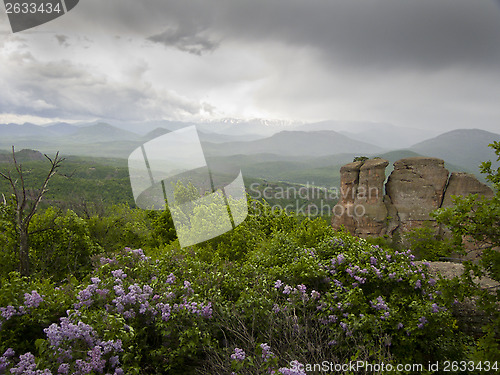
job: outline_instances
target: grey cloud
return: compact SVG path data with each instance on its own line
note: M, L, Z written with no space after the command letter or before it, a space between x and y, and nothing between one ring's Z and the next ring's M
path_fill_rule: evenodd
M221 26L226 28L225 34L256 40L273 39L296 45L306 45L318 48L328 60L341 64L360 66L364 69L375 67L379 69L396 68L439 69L449 65L488 65L495 68L500 61L500 7L498 2L461 0L428 0L408 1L404 0L306 1L275 0L262 2L237 2L228 9Z
M218 47L219 43L213 40L202 32L192 31L182 27L170 27L161 33L148 37L147 39L153 42L160 43L169 46L175 47L182 51L201 56L206 53L214 50Z
M66 35L56 34L55 37L60 45L64 46L68 46L69 44L67 43L68 37Z
M456 64L497 68L500 58L500 1L496 0L240 0L149 0L144 3L131 0L110 0L104 3L100 0L89 0L79 6L79 13L72 16L72 26L82 29L100 28L106 32L128 35L134 33L149 39L193 53L201 54L217 47L217 40L239 42L275 42L297 47L306 46L316 48L327 62L366 69L402 69L437 70Z
M30 52L22 50L11 53L5 61L0 58L4 73L0 76L0 86L9 88L10 95L0 95L0 112L33 115L50 118L57 117L88 119L97 118L127 120L142 120L150 118L178 118L199 113L203 108L200 104L182 97L174 92L156 89L142 77L145 67L140 65L135 71L128 72L131 79L124 81L116 81L89 68L66 60L44 62L37 60Z

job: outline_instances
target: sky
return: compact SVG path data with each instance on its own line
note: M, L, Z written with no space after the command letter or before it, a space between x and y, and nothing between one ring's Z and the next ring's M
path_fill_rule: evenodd
M41 124L56 121L90 121L101 119L111 122L137 122L155 120L203 121L224 118L250 119L257 118L307 122L330 120L377 122L422 129L480 128L500 133L500 2L495 0L135 0L83 0L68 14L38 27L13 34L5 13L0 11L0 123L29 121Z

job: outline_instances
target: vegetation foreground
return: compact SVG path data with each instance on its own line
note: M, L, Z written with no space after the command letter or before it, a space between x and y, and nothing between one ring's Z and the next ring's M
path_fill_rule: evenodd
M0 256L0 374L306 374L308 364L329 364L363 363L365 367L343 373L374 373L373 365L394 365L393 373L435 373L428 365L439 362L442 370L446 360L457 365L448 369L456 373L496 373L500 361L498 297L500 293L480 290L473 281L473 276L486 273L496 280L500 279L498 251L485 251L481 262L468 265L462 279L445 280L434 277L425 262L417 262L411 250L377 245L342 232L335 232L321 217L314 220L274 210L264 203L252 201L249 218L234 230L212 240L180 250L168 211L160 213L113 206L106 215L49 209L34 214L30 226L31 276L22 276L16 271L19 261L14 202L0 204ZM490 165L484 166L498 193L489 203L473 197L458 199L455 207L436 213L438 220L449 225L457 240L466 235L498 245L499 190L500 178ZM456 306L465 300L472 301L484 317L484 334L475 338L466 333L455 313ZM396 365L423 364L423 369L396 371Z

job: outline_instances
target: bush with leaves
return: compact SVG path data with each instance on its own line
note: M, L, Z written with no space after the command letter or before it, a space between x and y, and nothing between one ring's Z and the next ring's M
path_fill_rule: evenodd
M38 372L133 374L269 374L293 374L298 363L315 363L327 360L342 362L360 360L372 363L425 363L444 359L459 360L467 358L470 341L458 328L451 313L453 300L441 290L441 282L432 278L426 267L415 263L412 252L380 248L344 233L337 233L321 220L299 219L283 212L273 211L264 204L251 210L251 216L235 230L202 244L180 249L176 240L150 252L151 260L140 250L126 250L113 256L101 258L94 270L81 284L70 283L61 285L58 291L39 287L6 285L0 291L1 338L13 337L2 346L6 370L18 369L25 365ZM22 326L30 327L31 336L22 337ZM45 301L61 301L61 307L54 309L55 303ZM27 311L27 303L35 307Z
M436 229L432 227L430 223L422 227L413 229L403 235L403 241L413 252L418 259L430 261L437 261L444 257L448 257L453 251L453 244L451 240L443 236L436 233Z
M82 278L92 270L91 258L104 250L91 238L88 224L84 219L80 218L72 211L68 210L64 213L54 208L50 208L43 212L35 215L30 226L30 256L34 273L39 276L50 277L58 281L71 276Z
M478 262L464 262L465 270L461 279L461 288L456 289L456 282L451 284L455 290L459 290L460 294L449 291L450 295L454 296L462 301L466 298L471 298L479 310L486 312L489 322L483 328L485 335L479 339L475 354L475 358L479 360L500 360L500 231L500 166L496 169L492 167L492 162L488 161L481 164L481 172L485 174L488 181L493 185L495 192L494 196L488 199L474 195L454 197L454 206L437 210L433 215L439 223L445 225L453 235L454 241L458 245L454 251L465 253L465 242L473 242L474 246L482 251ZM488 289L480 288L474 281L475 276L480 277L485 275L499 283L496 288ZM496 162L500 161L500 142L495 142L490 145L498 157Z

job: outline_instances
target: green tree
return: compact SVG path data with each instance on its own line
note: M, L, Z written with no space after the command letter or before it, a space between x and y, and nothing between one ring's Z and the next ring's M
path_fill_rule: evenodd
M454 206L438 210L433 215L439 223L446 225L450 230L456 243L463 249L464 241L473 241L482 249L482 253L480 265L487 274L496 281L500 281L500 253L498 249L500 246L500 166L496 169L492 168L492 161L483 162L480 168L482 173L485 173L487 180L491 182L495 191L495 195L490 200L475 194L464 197L459 196L454 198ZM495 142L489 146L494 149L497 156L497 161L500 161L500 142Z
M469 289L464 292L474 299L479 309L484 310L489 321L483 328L485 335L479 339L475 354L475 360L500 360L500 343L498 339L500 335L500 311L498 307L500 299L500 285L489 289L481 289L473 281L474 276L481 277L485 274L495 281L500 282L500 216L500 167L494 169L490 160L481 164L481 172L487 175L487 180L491 182L495 191L494 197L488 199L474 195L454 198L454 206L436 211L433 215L439 223L446 225L450 230L454 238L454 242L458 244L458 249L464 251L464 241L471 241L482 251L479 262L466 262L462 280ZM500 142L495 142L489 146L494 149L497 156L497 162L500 161Z
M69 209L64 214L55 208L51 207L44 212L35 215L32 220L30 242L30 253L33 267L33 271L44 277L51 277L57 281L61 280L70 275L81 278L90 272L92 266L91 257L102 252L102 248L92 239L88 223Z

